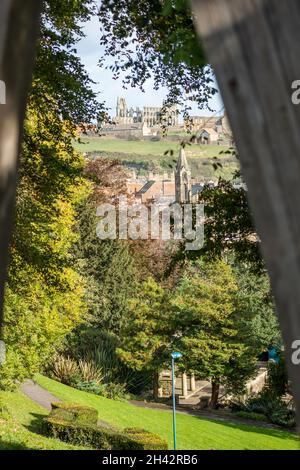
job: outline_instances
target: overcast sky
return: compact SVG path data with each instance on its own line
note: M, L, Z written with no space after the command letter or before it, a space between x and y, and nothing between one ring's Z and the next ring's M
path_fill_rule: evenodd
M154 91L152 82L149 80L145 87L145 93L141 92L138 88L129 88L124 90L121 79L117 80L113 80L111 71L99 68L98 62L103 50L99 44L99 38L100 36L98 19L94 18L86 25L84 29L86 36L79 43L77 49L82 61L86 68L90 76L96 83L94 87L95 91L99 92L99 100L105 102L107 107L112 109L108 112L113 116L115 115L116 102L118 96L124 96L128 105L134 107L139 106L161 106L163 100L166 96L166 89L161 89L158 91ZM208 110L202 111L197 111L197 107L193 108L192 114L196 114L209 115L217 113L223 105L219 94L211 100L210 107L215 111L211 114Z

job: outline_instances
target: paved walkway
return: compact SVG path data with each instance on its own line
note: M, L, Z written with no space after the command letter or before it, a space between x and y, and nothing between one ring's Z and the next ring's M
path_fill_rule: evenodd
M181 414L185 414L223 422L251 425L264 428L275 429L282 429L278 426L268 423L253 421L233 416L223 416L209 411L199 410L185 409L179 405L177 408L177 412ZM26 380L20 387L23 393L40 405L50 411L52 402L60 402L60 400L49 392L31 380ZM135 400L128 402L135 406L146 408L163 410L168 412L172 412L172 407L169 405L159 403L147 402Z
M51 411L51 403L56 402L61 402L61 400L56 397L46 390L31 380L26 380L20 387L22 392L32 400L49 411ZM116 428L108 423L102 420L98 420L98 424L111 430L115 430Z
M203 382L199 382L199 384L197 388L197 391L190 395L189 397L185 398L180 397L179 400L179 404L185 406L192 408L194 406L200 405L199 404L202 397L210 397L211 393L211 385L210 383L206 381L201 381ZM221 389L219 393L222 393Z
M27 380L22 384L21 385L21 391L31 399L43 407L51 411L51 403L54 402L59 402L61 401L49 392L31 380Z

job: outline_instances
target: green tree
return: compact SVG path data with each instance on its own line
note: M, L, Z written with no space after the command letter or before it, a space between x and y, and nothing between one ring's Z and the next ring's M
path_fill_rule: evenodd
M253 271L259 275L266 272L260 251L260 241L255 229L247 197L247 191L242 187L234 187L231 181L220 179L216 187L206 186L201 193L199 202L203 204L205 209L204 244L200 250L186 251L183 243L179 245L178 250L171 264L171 270L176 264L180 264L186 260L194 260L200 257L204 257L208 259L220 259L226 253L231 253L231 257L234 256L237 263L247 265L249 270Z
M240 316L239 326L248 342L252 345L258 355L266 351L271 345L279 349L282 344L280 329L275 311L275 306L270 287L269 279L266 273L256 273L249 269L249 264L238 262L233 258L231 263L235 276L238 287L236 299L236 303Z
M98 101L92 89L93 83L83 65L77 53L76 46L79 40L84 36L83 29L84 24L97 12L95 0L66 0L62 2L58 0L44 0L36 63L30 99L35 107L46 113L49 99L55 98L55 104L57 111L63 120L78 124L96 119L103 110L103 106Z
M69 0L63 4L57 0L44 0L40 36L35 72L27 109L16 208L16 219L15 230L11 246L11 261L9 271L9 278L6 289L4 338L7 345L7 363L1 368L0 385L6 386L31 375L42 367L57 344L61 342L64 336L82 321L86 313L84 301L85 281L76 268L71 248L78 238L75 229L77 207L88 197L91 187L83 175L84 160L74 151L72 141L75 136L75 124L90 118L101 110L91 89L91 82L81 64L74 47L81 36L82 21L86 21L92 13L94 2Z
M183 353L182 362L178 365L204 379L209 379L212 384L212 391L210 406L215 407L218 401L220 385L224 385L238 392L243 388L245 381L254 373L255 354L250 346L244 339L239 330L238 318L235 303L238 288L231 268L224 261L204 262L200 260L190 263L171 301L172 309L171 321L173 330L173 339L174 347Z
M170 93L167 99L167 104L182 103L189 99L196 102L200 108L207 106L208 100L216 91L213 85L213 79L210 67L208 65L194 27L191 9L187 0L102 0L99 12L101 34L101 44L104 48L102 63L106 62L107 57L112 58L113 62L110 67L115 77L124 76L124 85L137 86L143 89L145 82L153 77L155 89L166 87Z
M85 281L75 269L71 249L77 238L75 230L77 207L90 194L90 185L81 175L83 164L82 158L63 142L64 135L68 134L63 122L49 109L47 115L42 114L38 119L33 110L27 112L26 130L28 137L23 148L22 158L24 162L17 196L15 229L11 247L11 259L5 301L5 314L4 337L7 347L7 361L1 372L2 386L12 385L14 381L30 376L41 368L61 339L82 321L86 312L84 301ZM57 162L68 167L68 171L56 167ZM61 140L55 138L55 131L59 132ZM36 171L31 173L32 165L36 165ZM43 179L38 174L45 174ZM50 190L51 183L55 186ZM29 135L31 144L29 149ZM50 119L53 126L49 124Z
M87 278L86 301L89 309L88 322L96 328L103 329L115 334L119 334L128 317L128 299L133 296L138 274L135 268L134 259L131 253L128 243L118 240L99 240L96 233L97 218L96 217L96 208L93 202L90 200L82 206L79 215L79 238L75 252L79 271Z
M270 361L268 364L268 371L266 383L263 391L265 395L271 398L281 398L289 392L289 381L286 366L286 362L284 356L281 351L278 355L278 362Z
M98 220L96 216L97 205L104 203L114 203L117 195L126 195L126 173L119 161L100 158L87 163L85 173L93 185L93 190L88 200L83 203L78 214L78 241L75 246L74 255L77 260L78 269L87 280L86 301L89 310L88 323L96 328L105 330L115 335L119 334L123 324L127 321L128 311L128 299L133 296L138 277L138 271L135 265L135 260L131 252L128 242L120 240L99 240L96 231Z
M121 346L117 350L120 357L128 366L137 371L146 370L153 373L154 381L154 396L157 397L158 387L158 374L165 362L166 358L166 353L169 341L168 337L166 333L168 325L168 313L166 293L152 278L148 278L141 286L137 294L129 303L130 314L121 334Z
M123 76L125 85L143 87L146 81L152 77L157 88L165 85L170 93L166 103L182 103L187 97L196 102L200 108L208 105L208 100L216 91L212 85L212 73L208 65L203 49L195 31L191 10L187 0L103 0L99 11L100 27L102 35L101 42L105 50L102 60L103 64L107 58L113 58L113 63L109 65L116 77ZM248 203L246 190L242 188L234 188L230 182L220 180L217 188L206 187L201 196L201 202L205 204L206 215L205 234L205 244L202 250L186 252L182 246L173 258L172 265L187 258L195 259L204 255L215 258L221 257L226 249L234 251L238 260L250 262L250 268L260 272L264 271L264 266L259 250L260 240L256 233ZM227 153L237 153L234 149L228 149Z
M1 367L0 382L0 388L12 388L16 380L21 381L34 375L37 371L41 371L54 351L63 341L66 335L82 322L86 308L83 301L85 285L83 279L72 269L65 270L61 275L65 285L65 291L57 287L46 285L39 273L25 266L19 270L19 277L23 277L24 281L16 285L11 278L6 289L4 337L7 348L7 355L5 364Z

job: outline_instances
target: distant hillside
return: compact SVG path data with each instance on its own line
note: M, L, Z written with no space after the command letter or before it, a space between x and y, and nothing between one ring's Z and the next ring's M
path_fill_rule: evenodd
M109 139L98 137L85 137L81 139L82 143L75 142L74 145L77 150L92 157L103 157L120 159L127 168L134 169L140 174L145 174L149 171L153 171L161 173L166 172L171 172L175 166L180 147L180 143L168 140L152 141L132 141L116 139ZM229 147L224 147L217 145L205 145L194 144L186 146L186 153L189 160L192 176L197 177L212 178L216 179L221 176L227 179L231 179L233 174L238 167L236 159L231 155L225 153L220 154L221 151L227 152ZM215 170L213 166L217 159L222 164L222 168Z

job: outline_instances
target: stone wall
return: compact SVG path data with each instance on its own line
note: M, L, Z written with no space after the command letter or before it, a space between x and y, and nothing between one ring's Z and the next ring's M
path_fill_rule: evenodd
M247 389L246 396L256 395L263 389L266 382L267 376L267 369L265 365L259 365L258 369L258 373L256 377L248 382L246 386L246 391Z

